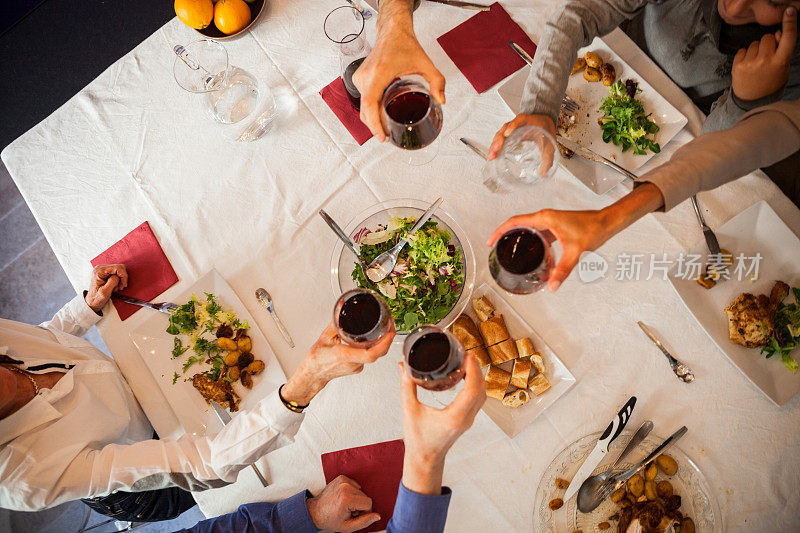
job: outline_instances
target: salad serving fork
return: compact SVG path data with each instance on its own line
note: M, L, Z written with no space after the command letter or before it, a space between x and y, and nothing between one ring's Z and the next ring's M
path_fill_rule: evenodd
M322 209L320 209L318 213L333 231L344 243L347 248L353 253L357 260L364 276L367 277L366 271L368 266L360 256L355 244L332 218L329 214Z

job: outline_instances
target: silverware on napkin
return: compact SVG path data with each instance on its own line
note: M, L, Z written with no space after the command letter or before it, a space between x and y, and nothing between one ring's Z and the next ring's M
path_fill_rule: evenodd
M633 181L637 181L639 177L618 164L600 155L572 140L557 134L557 141L564 147L586 160L603 164L622 174Z
M488 5L478 4L474 3L455 0L429 0L429 1L461 8L474 10L481 11L490 11L490 6Z
M227 425L231 420L231 416L225 408L217 402L211 399L211 404L216 414L223 426ZM250 464L251 467L255 473L262 485L262 486L267 487L270 485L255 464Z
M294 348L295 345L290 335L275 311L272 299L269 293L263 288L258 288L255 293L257 299L265 309L269 312L279 329L283 337L290 347Z
M153 303L127 296L116 293L112 293L111 298L134 305L148 308L168 314L170 314L179 307L178 305L170 302L157 303Z
M662 352L667 358L673 371L678 378L687 383L693 382L695 377L690 368L673 357L660 341L643 322L639 321L637 323L642 330L648 337Z

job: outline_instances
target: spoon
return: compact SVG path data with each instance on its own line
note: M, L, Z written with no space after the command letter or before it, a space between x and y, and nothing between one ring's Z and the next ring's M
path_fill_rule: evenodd
M654 424L650 421L645 421L635 433L627 445L611 467L601 474L591 476L585 480L579 489L577 497L577 504L580 511L587 512L582 509L593 509L591 498L598 493L598 489L605 483L618 464L634 449L640 444L653 428Z
M430 219L437 207L442 203L443 199L440 196L416 222L405 237L400 240L395 246L375 258L369 265L366 270L366 275L372 282L377 283L383 280L391 273L395 266L400 252L407 243L409 238Z
M360 266L363 275L367 278L367 265L361 258L358 251L355 246L355 244L332 218L324 210L320 209L319 214L327 224L355 256Z

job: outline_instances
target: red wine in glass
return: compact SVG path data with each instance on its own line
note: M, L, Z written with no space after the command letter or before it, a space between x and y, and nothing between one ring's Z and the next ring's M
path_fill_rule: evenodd
M383 298L373 291L362 289L357 289L346 292L338 299L334 311L334 322L340 337L344 342L358 347L367 348L378 343L391 328L391 314Z
M422 326L414 330L409 334L404 343L404 353L407 371L413 380L422 387L430 390L439 391L446 390L452 387L464 377L463 363L464 359L464 350L456 338L450 333L437 326Z
M360 92L353 82L353 75L366 58L365 56L350 63L345 69L342 78L347 94L352 106L357 110L360 110Z
M539 233L529 228L513 228L504 234L497 242L489 257L489 265L490 273L498 284L507 291L517 294L528 294L541 289L547 281L552 259L549 247Z
M443 117L440 105L433 99L425 85L413 77L396 79L384 92L383 103L383 121L391 142L397 146L407 150L419 150L431 144L438 136L442 127Z

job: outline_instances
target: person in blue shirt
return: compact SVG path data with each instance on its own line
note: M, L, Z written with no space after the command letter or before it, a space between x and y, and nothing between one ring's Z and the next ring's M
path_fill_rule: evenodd
M416 386L404 370L403 363L399 363L401 376L403 423L405 450L402 479L392 517L387 526L387 532L437 533L444 530L451 493L450 489L441 485L446 454L455 441L471 426L476 415L486 399L484 379L476 361L470 354L465 359L465 385L450 405L443 409L437 409L420 403L417 398ZM198 533L234 532L263 533L314 533L325 530L348 533L362 529L379 520L380 516L372 511L372 500L360 490L358 482L344 476L340 476L330 482L316 497L306 490L276 504L260 502L241 505L236 512L202 521L187 531Z

